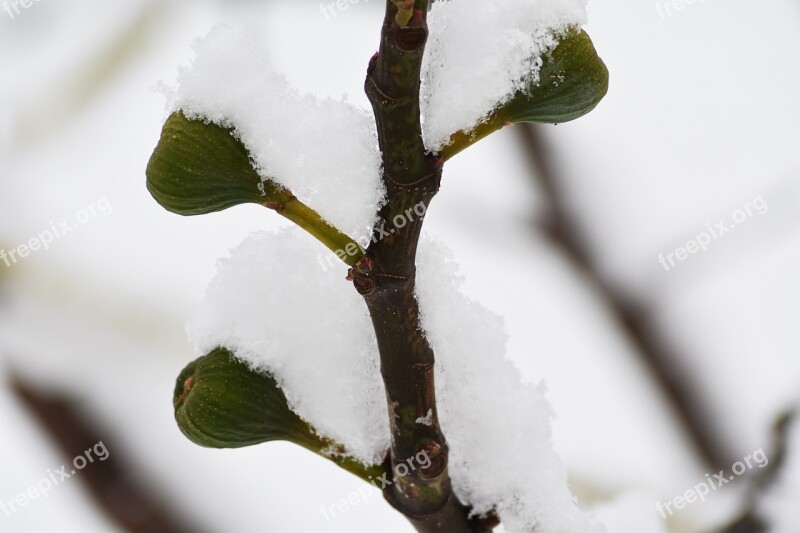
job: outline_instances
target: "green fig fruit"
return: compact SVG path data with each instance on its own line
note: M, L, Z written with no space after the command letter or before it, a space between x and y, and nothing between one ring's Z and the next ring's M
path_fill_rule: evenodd
M157 202L169 211L182 215L198 215L219 211L244 203L266 204L272 202L278 202L291 195L272 181L263 181L254 168L247 150L243 143L234 136L232 130L218 125L188 118L180 111L172 114L164 125L160 140L151 157L146 172L148 190Z
M544 57L538 82L517 93L513 99L500 108L499 113L502 119L513 123L520 122L560 123L576 119L586 114L595 108L607 93L608 88L609 74L605 65L598 55L588 34L581 30L572 30L562 38L554 49Z
M176 384L174 399L175 415L181 431L192 441L202 446L218 448L237 448L274 440L289 440L307 447L319 445L320 440L306 423L290 409L284 394L274 379L268 374L255 372L225 349L216 349L207 355L192 362L181 373Z
M322 218L319 214L296 198L290 191L271 180L263 180L256 171L246 148L233 134L232 130L215 124L188 118L181 112L175 112L168 118L163 128L161 138L149 162L147 169L147 188L156 201L167 210L185 216L207 214L245 203L261 204L298 225L343 259L351 267L364 256L355 241ZM358 253L345 255L343 251L355 246Z
M183 434L197 445L213 448L238 448L276 440L290 441L326 458L365 480L378 477L385 471L382 465L366 466L347 456L342 446L316 434L309 424L292 411L283 392L273 377L266 373L256 372L226 349L218 348L190 363L180 374L177 380L173 400L176 421Z
M487 136L507 125L518 123L561 123L576 119L588 113L595 108L608 92L609 73L605 65L598 55L590 38L586 32L575 28L563 35L554 49L543 56L538 81L517 92L509 101L494 110L488 118L470 131L460 131L453 134L448 145L443 148L440 155L446 160Z

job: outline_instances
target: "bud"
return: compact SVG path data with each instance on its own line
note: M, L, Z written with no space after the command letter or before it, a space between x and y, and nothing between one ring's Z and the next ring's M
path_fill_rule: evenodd
M588 34L578 29L569 32L561 38L557 46L548 54L543 57L543 63L540 69L538 83L531 83L498 110L500 120L513 123L520 122L560 123L579 118L594 109L607 93L609 76L607 68L598 55Z
M335 463L340 467L367 481L380 477L386 470L388 463L377 465L365 465L347 455L345 448L332 440L317 435L312 427L291 410L284 394L273 377L267 373L255 372L224 348L219 348L192 362L182 371L177 380L173 400L176 421L183 434L197 445L212 448L239 448L276 440L283 440L295 443Z
M168 210L181 215L197 215L220 211L239 204L250 203L265 204L271 202L281 202L286 193L281 187L269 180L264 181L253 167L248 151L241 141L234 137L232 130L218 125L188 118L180 111L170 115L163 128L161 138L151 157L146 172L148 190L158 203Z
M443 148L439 155L446 161L463 150L502 128L519 122L546 123L560 123L577 119L593 110L607 93L609 76L607 68L598 55L588 34L581 30L573 29L562 36L555 48L543 57L537 82L532 81L503 105L495 109L485 121L479 124L471 131L460 131L453 134L448 145Z
M248 446L274 440L287 440L315 450L321 450L326 445L304 421L291 410L284 394L273 377L268 374L255 372L225 349L219 348L192 362L182 371L177 381L174 396L175 415L179 427L186 437L202 446L216 448L234 448Z

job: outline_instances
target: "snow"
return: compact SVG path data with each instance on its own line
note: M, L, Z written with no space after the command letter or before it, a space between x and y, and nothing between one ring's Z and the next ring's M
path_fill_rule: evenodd
M357 239L369 235L385 193L380 177L381 161L374 122L371 113L342 101L302 94L290 87L284 76L274 71L265 52L252 43L243 31L217 26L194 44L195 58L191 67L180 69L177 92L168 96L170 110L182 110L189 117L233 127L237 136L248 149L260 175L282 184L342 231Z
M538 530L556 533L600 531L580 512L568 488L566 469L553 449L550 421L552 414L544 394L544 386L523 385L519 371L505 356L507 339L502 318L464 295L459 288L463 283L455 263L443 250L430 241L422 240L418 256L418 293L424 329L437 357L436 375L440 420L450 446L450 471L456 495L480 514L496 509L506 529L511 532Z
M795 418L789 430L787 453L775 486L769 489L760 506L761 515L766 518L770 527L770 533L794 533L800 529L800 509L797 504L800 499L800 422Z
M586 0L503 0L492 2L477 0L460 0L434 2L428 18L430 35L424 56L422 86L423 132L426 148L435 152L446 146L451 135L459 131L470 131L497 107L530 82L537 82L543 55L557 44L559 34L568 28L586 24Z
M293 410L309 422L322 434L347 445L351 454L365 463L379 463L389 445L389 429L384 392L374 336L366 335L371 323L364 302L346 281L341 270L324 268L316 261L322 248L308 236L300 234L296 228L288 228L276 233L259 232L249 237L226 258L219 262L217 275L208 288L205 299L188 327L189 335L199 354L204 354L219 346L231 347L238 357L260 370L269 370L282 387Z
M225 346L257 370L272 372L285 392L291 407L320 433L342 443L351 455L366 463L380 462L389 445L389 425L375 339L364 303L340 271L323 270L317 261L319 247L299 230L292 228L273 233L255 233L219 263L219 270L188 329L198 353L205 353L217 346ZM576 505L567 485L566 469L553 450L550 423L551 412L541 386L523 385L519 371L505 357L506 338L502 319L460 293L461 282L454 262L430 241L424 240L420 247L418 293L422 314L422 324L437 355L437 390L440 420L451 448L451 475L456 495L480 514L496 510L508 531L530 531L535 525L553 533L595 531Z

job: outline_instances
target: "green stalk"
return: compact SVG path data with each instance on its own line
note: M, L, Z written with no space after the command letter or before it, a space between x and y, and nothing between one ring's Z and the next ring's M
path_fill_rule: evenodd
M303 203L285 189L279 195L279 201L267 202L266 207L273 209L279 214L299 226L336 254L345 263L350 266L356 265L364 256L363 250L353 239L336 228L323 219L318 213Z
M499 113L495 112L491 116L487 121L481 123L468 133L460 131L452 135L449 144L443 148L439 155L446 161L462 151L509 124Z

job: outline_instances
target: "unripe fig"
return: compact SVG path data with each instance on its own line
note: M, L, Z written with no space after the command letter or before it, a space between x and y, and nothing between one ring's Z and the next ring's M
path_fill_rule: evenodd
M148 190L157 202L169 211L182 215L199 215L223 210L233 206L245 203L265 204L282 201L291 195L270 180L263 181L252 165L249 153L243 143L234 136L231 129L187 117L181 111L171 114L164 125L160 140L151 157L146 172Z
M561 123L576 119L586 114L596 107L606 94L608 89L609 73L603 61L599 58L589 35L584 31L575 29L568 32L551 52L543 56L543 63L539 72L539 80L537 84L532 84L518 93L499 110L498 114L503 121L514 122Z
M384 471L385 465L366 466L347 456L342 446L316 434L312 427L291 410L283 392L273 377L266 373L254 371L224 348L219 348L192 362L182 371L177 380L173 400L176 420L180 429L187 438L199 445L212 448L238 448L276 440L290 441L332 461L342 468L366 480L379 477Z

